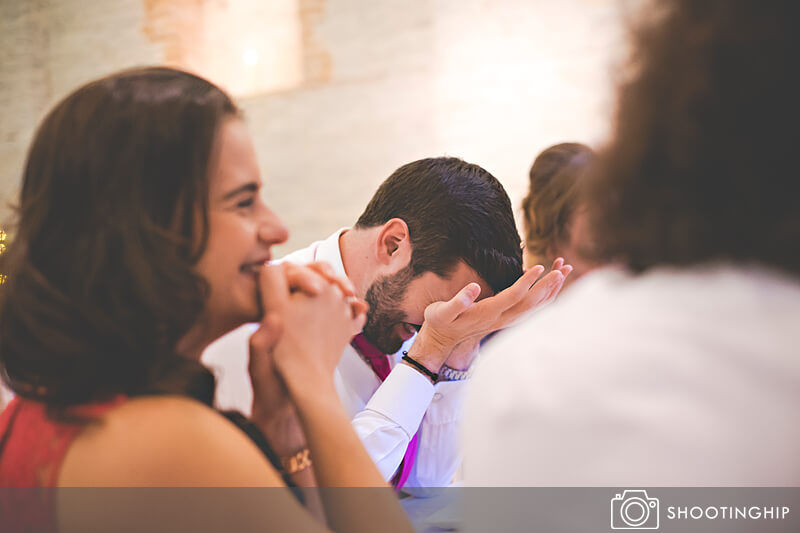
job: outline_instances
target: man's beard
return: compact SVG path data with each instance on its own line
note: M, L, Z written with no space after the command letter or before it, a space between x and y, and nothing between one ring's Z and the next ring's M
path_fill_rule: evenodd
M415 276L410 265L393 275L380 278L374 282L367 291L365 299L369 306L366 323L363 330L366 339L384 353L393 354L400 349L404 341L394 330L395 325L405 322L407 316L400 309L404 297L409 285Z

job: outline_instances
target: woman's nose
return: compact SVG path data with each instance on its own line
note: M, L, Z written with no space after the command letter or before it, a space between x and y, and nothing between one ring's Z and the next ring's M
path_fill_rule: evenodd
M262 221L258 229L258 239L269 245L280 244L286 241L289 235L288 230L286 227L277 215L271 211L269 211Z

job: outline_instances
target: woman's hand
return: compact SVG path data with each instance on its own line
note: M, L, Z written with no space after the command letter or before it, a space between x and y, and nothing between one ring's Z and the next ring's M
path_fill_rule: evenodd
M280 320L273 312L265 315L258 330L250 337L249 344L250 352L249 373L253 389L253 399L251 420L261 431L275 452L280 456L288 456L306 446L306 440L295 409L290 400L285 384L275 369L273 349L279 338L282 328Z
M274 361L274 349L283 331L283 324L279 315L273 310L266 309L259 328L250 338L250 349L249 372L253 388L253 402L251 419L259 428L279 455L288 455L305 446L305 439L294 406L291 402L284 381L278 373ZM298 293L313 297L323 292L327 284L334 284L347 297L354 297L354 288L347 278L336 276L331 267L326 263L313 263L306 267L286 263L281 268L286 278L286 286L290 294ZM364 302L357 301L350 303L354 314L360 313Z
M328 281L334 277L329 268L320 264L309 267L282 264L266 266L260 273L259 279L262 302L265 317L274 314L281 322L281 334L273 348L275 368L292 395L301 391L313 391L313 387L322 386L331 389L333 372L345 347L354 335L361 330L366 319L366 304L354 297L350 283ZM315 287L313 296L303 290L292 290L288 273L304 277L308 284Z
M319 261L305 265L299 265L287 262L280 265L284 270L286 274L286 279L291 293L297 292L301 292L311 296L316 296L324 287L326 282L336 285L346 297L355 297L355 290L353 284L348 278L336 275L331 266L326 262Z

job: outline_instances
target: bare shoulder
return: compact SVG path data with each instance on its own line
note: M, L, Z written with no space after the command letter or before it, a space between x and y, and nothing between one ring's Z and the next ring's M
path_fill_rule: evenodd
M176 396L152 396L132 399L107 413L98 423L87 426L75 440L65 458L59 478L59 486L267 486L282 484L279 476L245 434L212 409L194 400Z

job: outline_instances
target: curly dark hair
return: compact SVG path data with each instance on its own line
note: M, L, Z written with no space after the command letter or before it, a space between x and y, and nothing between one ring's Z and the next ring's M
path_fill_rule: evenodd
M208 235L207 207L209 160L216 134L223 120L239 112L226 93L202 78L170 68L140 68L114 74L83 86L58 103L38 127L27 158L12 241L0 259L0 271L8 277L0 289L0 371L16 394L61 407L105 399L117 394L138 395L162 391L189 394L209 403L213 395L213 376L198 363L176 355L175 346L195 322L207 298L208 284L192 270L204 249Z
M543 264L550 264L556 257L551 257L555 249L569 242L572 219L580 199L580 184L594 157L594 153L588 146L578 143L560 143L547 148L537 156L529 172L529 192L522 202L523 218L525 233L525 245L529 253Z
M797 149L793 132L800 123L798 108L800 85L796 74L800 40L797 24L800 6L795 0L663 0L656 3L653 18L641 24L634 35L635 51L627 70L631 77L619 88L614 140L601 154L586 190L597 260L621 262L637 273L657 265L688 265L716 261L763 264L799 275L800 271L800 211L796 197Z

